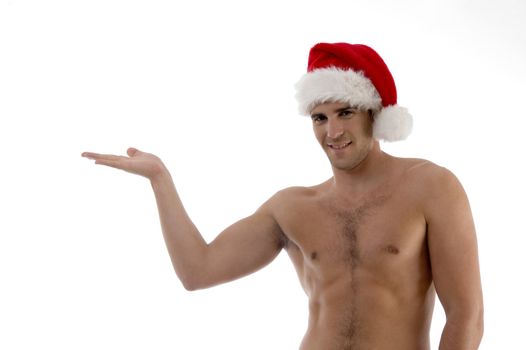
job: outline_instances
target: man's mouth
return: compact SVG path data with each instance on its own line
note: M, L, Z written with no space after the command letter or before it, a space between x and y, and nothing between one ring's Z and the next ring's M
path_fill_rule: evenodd
M351 144L352 142L353 141L348 141L350 142L344 143L333 144L329 143L328 146L331 148L336 150L340 150L345 148Z

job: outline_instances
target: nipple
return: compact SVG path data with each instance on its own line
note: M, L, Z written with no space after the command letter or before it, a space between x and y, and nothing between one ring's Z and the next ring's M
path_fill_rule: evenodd
M396 246L392 245L388 245L385 249L388 253L395 254L395 255L399 253L399 249Z

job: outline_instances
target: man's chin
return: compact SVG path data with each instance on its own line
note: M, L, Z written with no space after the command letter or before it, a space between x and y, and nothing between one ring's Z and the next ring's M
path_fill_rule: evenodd
M334 170L347 171L354 169L357 165L355 162L351 162L347 161L347 162L338 161L330 160L331 165Z

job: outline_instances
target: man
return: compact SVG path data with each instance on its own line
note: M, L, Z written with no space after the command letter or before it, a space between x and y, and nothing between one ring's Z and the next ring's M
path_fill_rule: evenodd
M394 141L405 139L411 131L412 119L405 108L398 106L394 81L385 63L373 49L363 45L321 43L310 50L308 71L296 86L301 114L311 115L315 136L328 157L335 176L316 186L287 188L275 194L252 215L239 221L226 229L211 243L205 242L187 214L178 196L169 172L158 157L132 148L128 149L128 157L83 152L97 163L148 177L154 190L165 240L175 271L187 290L196 290L227 282L254 272L272 261L282 249L286 250L297 271L301 284L308 296L310 305L309 326L299 349L305 350L376 349L416 350L429 349L429 332L436 290L448 318L440 342L440 350L478 349L483 331L483 305L475 230L467 197L457 178L449 171L426 160L397 158L380 150L379 140Z

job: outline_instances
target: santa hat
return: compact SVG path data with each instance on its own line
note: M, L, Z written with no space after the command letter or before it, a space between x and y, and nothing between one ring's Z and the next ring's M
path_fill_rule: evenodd
M307 72L296 84L296 98L299 104L299 110L302 115L309 115L311 111L316 105L327 102L347 102L354 107L374 110L373 137L378 140L393 141L403 140L411 133L412 125L412 117L406 108L397 105L397 95L394 80L387 66L380 56L370 47L358 44L338 43L333 44L325 43L320 43L311 48L309 56Z

